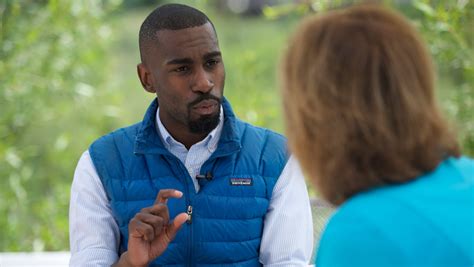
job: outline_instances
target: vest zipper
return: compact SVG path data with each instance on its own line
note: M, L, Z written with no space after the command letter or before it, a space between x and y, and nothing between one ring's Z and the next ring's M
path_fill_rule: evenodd
M187 218L187 223L190 224L192 223L192 207L190 204L187 209L188 219Z
M183 177L185 177L184 181L185 183L187 210L186 212L188 215L187 223L189 227L188 246L188 260L187 258L188 264L185 266L194 266L193 261L193 250L192 252L193 246L193 239L192 234L193 236L192 226L191 221L192 223L192 204L190 192L189 187L189 183L187 177L191 177L190 176L185 167L184 169L182 169L183 173Z
M191 203L188 203L187 210L186 212L188 216L188 218L186 222L189 229L188 244L188 257L187 262L189 263L185 266L194 266L193 261L193 237L192 220L192 207Z

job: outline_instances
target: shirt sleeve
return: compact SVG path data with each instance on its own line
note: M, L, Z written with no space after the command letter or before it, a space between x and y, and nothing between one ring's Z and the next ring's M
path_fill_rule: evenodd
M110 266L118 260L118 250L120 238L118 225L114 219L111 208L104 189L90 156L89 152L85 151L81 157L76 168L71 189L71 193L69 213L70 249L71 255L70 266Z
M313 228L310 204L306 185L299 165L297 161L294 157L290 157L274 188L267 213L265 217L263 233L260 251L260 261L264 266L275 267L308 266L312 254L313 246Z

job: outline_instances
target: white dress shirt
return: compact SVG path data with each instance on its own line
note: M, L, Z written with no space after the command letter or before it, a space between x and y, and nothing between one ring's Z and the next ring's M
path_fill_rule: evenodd
M292 156L287 163L274 187L268 210L265 218L262 239L260 249L260 262L265 266L278 267L307 266L313 251L313 228L310 204L305 182L298 163ZM71 253L70 266L110 266L119 259L118 250L119 252L120 233L103 186L92 161L89 152L85 151L81 157L76 168L71 189L71 197L69 214L70 234L70 247ZM188 149L172 137L161 122L157 110L156 123L161 137L166 148L179 159L186 167L197 191L199 191L199 185L195 177L199 172L202 165L216 149L223 128L223 113L222 108L219 125L205 138Z

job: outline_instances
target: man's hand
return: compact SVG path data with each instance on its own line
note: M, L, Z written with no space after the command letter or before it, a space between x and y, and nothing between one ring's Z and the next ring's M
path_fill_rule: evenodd
M132 218L129 224L129 230L128 251L123 254L120 260L121 263L126 262L124 265L139 266L146 266L152 261L163 253L169 244L174 238L184 222L186 222L188 215L185 213L178 214L171 224L169 218L169 211L167 205L168 198L179 198L183 196L182 192L172 189L160 190L153 206L144 208Z

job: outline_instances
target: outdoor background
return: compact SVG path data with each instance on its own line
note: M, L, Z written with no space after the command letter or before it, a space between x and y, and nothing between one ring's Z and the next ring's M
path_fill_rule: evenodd
M139 121L153 97L142 89L136 75L136 65L139 61L137 42L139 26L148 13L158 4L166 1L86 0L0 0L0 251L45 251L68 250L68 210L70 190L74 169L79 158L93 140L114 129ZM287 39L298 21L306 15L328 9L349 1L327 0L297 1L204 0L200 1L177 1L191 4L207 13L216 26L227 73L225 92L238 116L251 123L284 133L284 127L281 114L277 66ZM465 154L474 156L474 0L421 0L411 1L393 0L384 2L401 11L409 17L424 36L437 63L439 77L437 89L441 105L457 130ZM320 229L329 210L314 210L316 228ZM311 188L311 196L316 194ZM272 6L262 7L265 3Z

